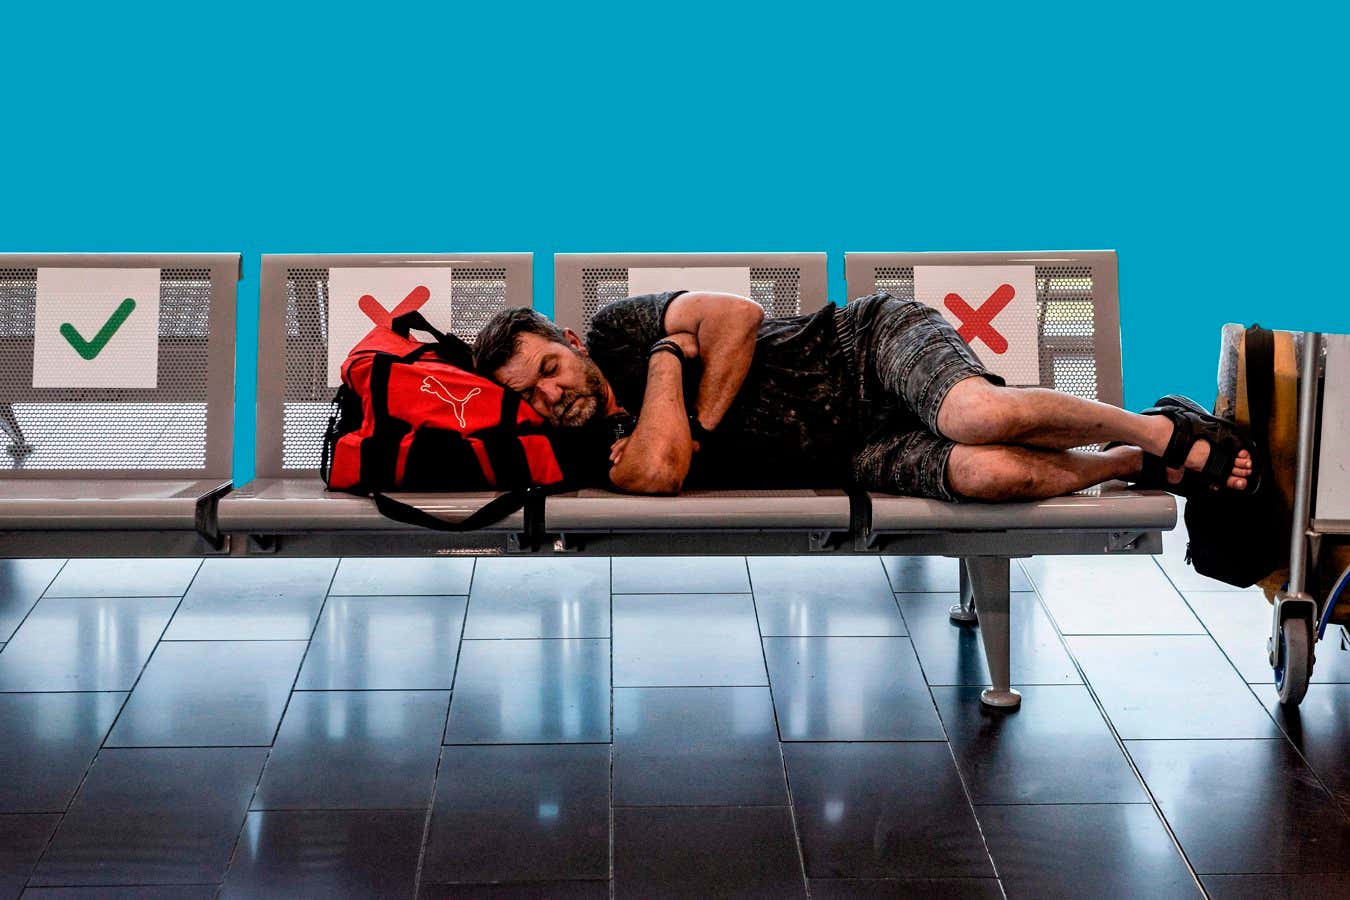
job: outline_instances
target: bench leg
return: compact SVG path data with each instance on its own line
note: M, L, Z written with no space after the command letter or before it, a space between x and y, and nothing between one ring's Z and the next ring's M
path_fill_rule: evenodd
M969 572L966 558L960 558L959 563L960 591L960 599L958 604L952 605L949 609L949 618L954 622L960 624L974 624L977 620L977 616Z
M972 557L964 560L979 613L979 624L992 686L982 692L981 699L984 704L993 707L1014 708L1020 705L1022 695L1010 685L1010 559L1003 557Z

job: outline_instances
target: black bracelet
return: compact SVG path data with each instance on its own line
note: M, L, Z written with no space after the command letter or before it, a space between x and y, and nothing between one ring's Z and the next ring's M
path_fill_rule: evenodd
M681 361L682 368L686 360L683 352L675 342L664 339L653 344L649 352L649 359L653 356L660 352L668 352L673 354Z

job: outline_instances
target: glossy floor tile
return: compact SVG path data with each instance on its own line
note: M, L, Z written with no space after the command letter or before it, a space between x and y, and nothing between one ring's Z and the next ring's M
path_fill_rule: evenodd
M0 559L0 646L7 642L63 566L65 560L22 560Z
M745 557L613 557L612 562L612 577L611 590L616 594L652 593L657 594L690 593L743 593L751 591Z
M46 597L180 597L187 591L202 561L195 559L73 559L67 562L45 593Z
M1286 707L1280 704L1273 688L1263 692L1268 711L1309 765L1346 811L1350 814L1350 684L1313 684L1298 707Z
M941 742L904 743L816 743L784 744L784 751L807 874L813 878L913 878L992 877L994 872L947 745Z
M449 693L438 691L294 691L251 807L258 810L424 809L429 804L449 703Z
M1014 712L988 708L979 702L980 687L935 687L931 689L964 780L974 804L1128 803L1149 801L1086 687L1074 685L1056 686L1020 686L1024 704Z
M769 668L781 741L843 741L942 740L946 739L910 640L901 638L763 638L764 652Z
M1272 628L1272 607L1260 590L1189 592L1184 597L1229 659L1247 682L1264 686L1273 685L1273 671L1269 662L1266 644ZM1318 642L1315 647L1316 660L1312 675L1313 683L1350 683L1350 652L1340 649L1339 635L1334 629L1328 629L1329 639Z
M121 886L29 888L21 895L26 900L121 900L214 900L219 892L219 884L188 885L184 884L159 886Z
M1125 739L1247 738L1278 737L1279 731L1253 694L1208 636L1076 636L1068 638L1070 647L1120 736Z
M309 640L337 564L335 559L209 559L203 563L164 636L164 640Z
M168 749L102 750L33 876L29 885L106 885L219 883L224 875L267 752L265 748L214 748Z
M876 557L751 557L748 561L761 634L766 636L893 636L906 634L905 628L883 567Z
M930 685L989 685L989 676L982 638L977 625L957 624L950 619L949 608L960 600L957 593L902 593L896 595L906 620L911 638L924 670L924 676ZM1016 592L1010 595L1011 675L1013 684L1076 684L1082 681L1052 623L1041 608L1036 593Z
M899 593L908 592L933 593L944 592L959 593L959 560L954 558L936 557L883 556L882 560L894 591ZM1021 566L1026 560L1012 560L1010 567L1010 589L1015 592L1032 591L1034 587Z
M614 741L613 790L615 806L787 805L788 799L769 689L761 687L717 687L709 688L615 688L614 693Z
M1313 777L1291 746L1285 740L1170 741L1127 741L1127 747L1195 870L1201 874L1315 873L1350 872L1350 819Z
M126 693L0 693L0 813L61 813L66 809L127 697Z
M449 690L453 682L467 601L461 596L335 597L328 598L314 632L297 684L299 690Z
M492 744L608 742L611 738L609 641L586 639L559 639L555 640L487 640L463 642L451 703L445 742L449 744Z
M38 602L0 654L0 691L131 691L180 601L176 598L46 598Z
M998 880L993 878L916 878L912 879L810 879L808 883L812 900L935 900L1003 900L1004 895Z
M0 565L0 685L0 896L184 898L231 896L550 898L777 896L950 898L1197 895L1191 875L1148 797L1157 801L1213 896L1340 897L1349 870L1350 683L1316 682L1299 710L1278 707L1261 651L1268 608L1239 593L1190 592L1189 606L1166 577L1134 576L1141 614L1123 628L1157 628L1157 610L1193 609L1196 635L1073 635L1065 642L1034 591L1013 593L1013 675L1025 698L1017 713L994 713L977 701L987 677L978 631L951 625L958 561L807 556L759 559L452 558L423 560L212 559L203 565L140 560L144 583L124 563ZM1322 643L1317 678L1337 678L1343 651ZM80 593L128 583L127 596L55 597L46 583ZM171 640L225 632L261 640ZM1032 586L1017 562L1012 587Z
M1150 558L1145 556L1117 557L1041 557L1025 560L1023 564L1060 631L1065 634L1198 634L1205 632L1180 595Z
M1202 877L1202 881L1212 900L1331 900L1337 898L1350 897L1350 875L1323 874L1323 875L1211 875Z
M785 807L656 807L652 808L616 808L614 828L614 885L616 898L659 900L663 898L716 897L774 900L807 896L789 810Z
M351 812L249 812L219 898L245 900L256 898L337 897L351 898L412 897L425 818L423 811L372 810Z
M471 558L380 558L360 559L346 558L341 561L329 591L333 596L362 595L469 595L475 560Z
M1199 898L1203 896L1153 808L1147 804L1090 804L1086 805L1026 805L978 807L978 816L995 863L1009 899L1022 898L1077 900L1084 897Z
M572 881L533 882L493 884L423 884L418 894L419 900L610 900L610 883L606 880L578 880Z
M605 558L557 559L528 559L487 558L478 560L464 637L471 639L492 638L538 639L543 638L608 638L610 634L610 560Z
M446 747L443 751L422 872L422 884L459 882L534 881L607 878L609 866L609 789L610 747L601 745L581 746Z
M0 814L0 898L17 898L22 894L24 886L62 817L58 814L36 815L12 815Z
M626 595L616 593L613 599L614 659L614 684L619 687L672 686L750 686L767 684L753 600L749 594L670 594Z
M167 642L160 643L131 695L106 742L106 747L150 747L271 746L307 645L303 642L273 641Z

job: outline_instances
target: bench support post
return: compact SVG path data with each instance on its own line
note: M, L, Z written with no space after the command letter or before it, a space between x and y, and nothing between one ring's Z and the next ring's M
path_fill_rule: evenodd
M988 706L1002 708L1015 708L1020 705L1022 695L1010 685L1010 559L1006 557L970 557L963 560L963 569L968 572L970 585L979 614L979 625L992 685L981 693L981 701Z
M959 602L949 607L949 616L952 621L958 624L975 624L978 618L975 606L974 598L969 571L967 567L967 558L959 558L959 587L960 593Z

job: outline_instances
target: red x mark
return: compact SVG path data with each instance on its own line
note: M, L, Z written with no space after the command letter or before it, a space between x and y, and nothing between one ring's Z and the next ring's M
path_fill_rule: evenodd
M427 287L419 285L412 290L395 308L392 312L387 310L371 295L367 294L360 297L358 301L359 308L378 326L391 327L393 319L406 313L420 309L430 298L430 293Z
M1014 298L1015 290L1012 285L1006 283L999 286L978 309L973 308L958 294L954 292L947 294L944 302L948 309L963 322L957 332L968 344L972 344L977 336L995 353L1002 354L1008 350L1008 342L990 323L1008 304Z

